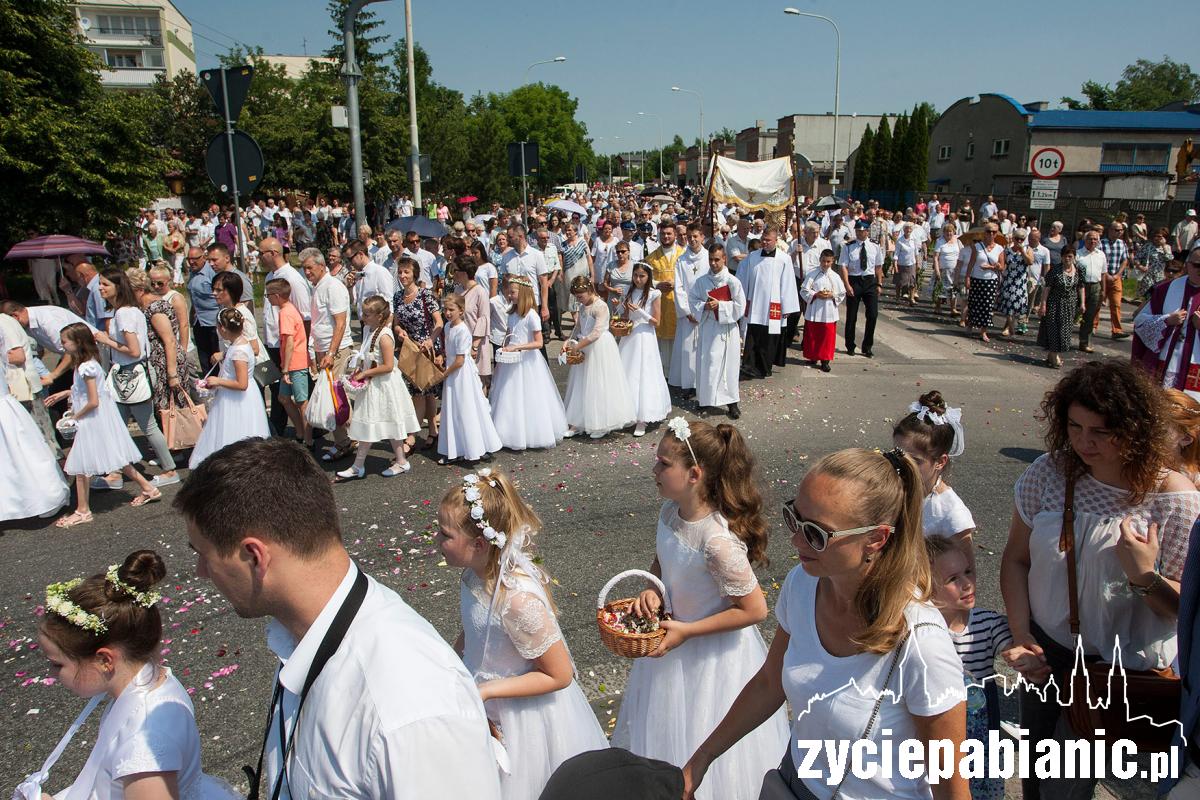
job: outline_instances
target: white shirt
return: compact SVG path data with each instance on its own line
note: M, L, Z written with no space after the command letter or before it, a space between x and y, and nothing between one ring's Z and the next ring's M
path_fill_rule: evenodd
M314 288L310 307L311 323L310 347L314 353L335 353L352 345L349 316L350 300L349 292L342 282L326 273ZM332 346L332 340L335 328L334 314L347 313L342 341L337 347Z
M371 261L365 267L354 288L356 308L360 319L363 315L363 303L372 296L379 296L385 298L390 304L397 291L397 283L391 272L386 267Z
M943 276L943 280L952 280L954 270L958 262L960 253L964 249L961 243L956 237L952 242L948 242L943 238L939 238L935 244L935 257Z
M595 239L591 250L593 259L593 279L600 283L609 270L617 264L615 249L618 239L611 236L607 243L599 238Z
M267 274L265 280L282 279L287 281L291 289L290 301L298 309L305 320L311 319L312 307L312 287L304 277L290 264L286 264ZM264 342L267 347L279 347L280 343L278 320L279 310L269 302L264 302L263 316L264 332Z
M998 279L999 273L995 268L1004 260L1004 248L995 243L989 251L981 241L973 246L973 253L974 265L971 270L970 277L974 279L987 280Z
M539 276L548 275L551 271L541 253L534 248L527 246L524 251L519 253L515 248L510 250L501 261L500 270L503 275L521 275L529 278L533 286L533 293L536 302L541 303Z
M1048 248L1041 244L1036 247L1031 249L1033 253L1033 263L1028 266L1029 276L1039 284L1042 284L1043 276L1050 265L1050 252Z
M982 220L985 221L996 215L998 212L998 206L993 202L985 202L980 208L980 215Z
M50 305L32 306L27 308L29 319L29 334L44 348L60 354L64 352L61 342L60 333L66 326L75 323L88 323L67 309ZM90 329L95 333L96 329L89 324Z
M630 251L630 261L634 263L644 260L645 256L645 249L643 245L635 239L630 239L626 243Z
M896 263L900 266L905 267L914 267L916 263L916 256L918 244L914 231L912 235L907 236L901 235L896 239L895 248Z
M431 625L389 589L369 577L366 596L343 641L310 688L298 728L295 721L299 696L318 648L358 575L353 565L299 643L277 620L267 624L267 644L281 661L277 677L283 689L281 703L273 711L263 768L261 796L269 798L281 771L280 715L293 746L279 798L389 798L393 800L426 800L433 798L500 799L498 775L483 707L475 684L460 660Z
M415 253L406 248L402 255L406 255L412 258L418 263L419 269L419 273L416 277L417 282L427 288L432 288L433 284L432 273L432 269L436 256L423 248L418 249Z
M793 255L793 270L796 277L801 280L813 269L819 269L821 254L826 249L833 249L829 241L819 236L810 245L802 235L790 248Z
M845 287L840 275L832 269L824 270L819 267L806 272L800 292L802 298L806 304L804 315L807 321L836 323L839 318L838 306L845 299ZM829 298L817 298L816 294L822 291L830 291L833 296Z
M1076 258L1077 267L1083 274L1085 283L1096 283L1100 282L1107 269L1107 259L1102 249L1098 246L1095 250L1090 252L1085 249L1078 249Z
M847 268L847 272L850 277L857 277L868 274L873 274L875 269L882 267L884 260L883 251L878 245L868 239L861 242L856 239L843 247L838 261L839 265ZM867 269L863 270L859 254L861 247L866 247L867 257Z
M391 256L391 249L386 245L368 244L367 251L370 258L374 262L383 265Z
M749 255L748 241L740 237L735 233L726 240L725 248L727 259L727 265L735 271L738 267L741 261L734 256L740 256L744 257Z
M851 743L862 737L894 655L890 652L882 655L867 652L844 657L831 656L822 644L814 621L817 580L798 566L789 572L774 609L780 628L790 635L782 670L783 687L794 714L789 745L795 765L806 763L796 741L842 740ZM920 623L933 623L915 630L906 641L888 688L899 697L895 703L885 694L871 737L879 744L884 730L890 731L891 754L886 756L894 766L900 762L898 751L904 740L919 738L913 716L932 717L946 712L966 699L962 664L941 614L931 605L913 602L903 612L910 627ZM906 778L894 769L890 781L877 776L868 782L848 773L839 796L845 800L864 800L882 797L925 800L931 796L926 778ZM833 791L822 779L802 778L807 788L818 797L828 797ZM831 772L823 746L812 768L827 777Z
M138 357L133 357L112 348L111 353L114 362L121 365L135 364L148 359L149 355L149 345L147 324L145 314L139 307L131 306L126 306L116 310L114 314L107 322L107 333L122 346L127 345L125 333L132 332L136 334L140 351Z
M974 529L976 526L970 511L952 488L942 483L939 478L938 485L944 488L942 492L933 491L925 498L922 516L924 536L937 535L951 537L963 531Z

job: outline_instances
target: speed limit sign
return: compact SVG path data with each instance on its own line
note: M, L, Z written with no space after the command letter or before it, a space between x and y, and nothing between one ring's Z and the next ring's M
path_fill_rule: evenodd
M1038 178L1047 179L1056 178L1065 169L1065 159L1062 152L1058 148L1046 147L1035 151L1030 162L1030 172Z

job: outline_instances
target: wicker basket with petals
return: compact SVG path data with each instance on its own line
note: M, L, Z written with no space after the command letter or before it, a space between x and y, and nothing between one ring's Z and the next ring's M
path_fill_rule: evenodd
M638 658L646 656L657 648L667 632L662 628L646 633L637 633L618 630L614 628L605 621L605 613L629 612L637 598L628 598L607 602L607 595L616 584L627 577L639 576L653 582L658 588L663 598L663 610L668 617L671 611L670 601L664 585L659 578L651 573L641 570L633 569L620 573L609 580L598 596L596 617L602 643L614 654L628 658Z

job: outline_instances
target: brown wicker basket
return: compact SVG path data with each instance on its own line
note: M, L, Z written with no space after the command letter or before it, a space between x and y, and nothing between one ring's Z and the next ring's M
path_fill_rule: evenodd
M637 576L650 580L657 586L662 594L664 602L663 610L670 615L670 603L665 587L659 578L651 573L641 570L633 569L621 573L613 577L604 587L598 596L596 617L602 643L614 654L628 658L637 658L644 657L655 650L667 633L664 628L650 633L631 633L614 630L603 621L604 612L625 611L633 604L636 598L628 598L606 602L609 591L620 581L628 577Z
M584 359L584 353L578 350L567 350L566 360L569 365L577 365L583 363Z
M611 320L609 328L610 332L614 337L619 338L628 335L633 330L633 321L620 318L615 318Z

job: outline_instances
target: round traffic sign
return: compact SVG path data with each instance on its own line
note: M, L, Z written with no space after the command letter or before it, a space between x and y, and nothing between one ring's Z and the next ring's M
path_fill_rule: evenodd
M1030 170L1035 177L1043 179L1054 179L1065 169L1065 158L1061 150L1051 147L1046 147L1038 150L1032 156L1030 163Z

